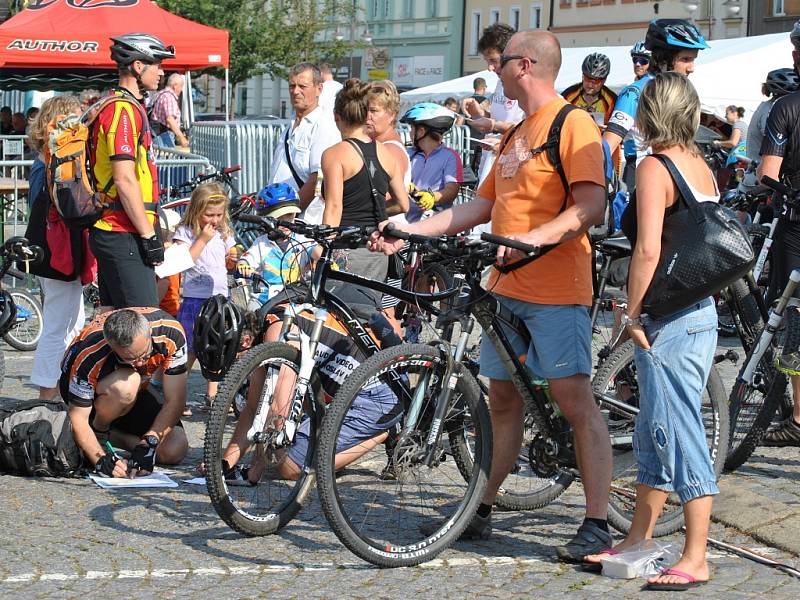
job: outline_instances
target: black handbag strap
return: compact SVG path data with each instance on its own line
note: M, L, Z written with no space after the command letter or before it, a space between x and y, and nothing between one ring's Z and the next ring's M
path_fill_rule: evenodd
M698 210L698 202L683 176L674 163L668 156L661 154L653 154L652 156L661 162L663 166L667 169L674 183L678 190L680 198L675 200L677 204L682 198L684 203L696 220L700 221L703 217L701 211Z
M376 220L376 224L386 219L385 218L385 210L381 212L379 201L380 196L379 192L375 189L372 178L369 165L360 147L354 139L346 138L344 141L348 142L356 151L361 158L367 175L370 192L373 203L373 212Z
M284 137L284 144L287 162L291 172L298 186L298 190L304 186L305 182L299 176L293 165L291 158L289 145L288 141L290 132L292 128L291 122L287 127L286 133Z

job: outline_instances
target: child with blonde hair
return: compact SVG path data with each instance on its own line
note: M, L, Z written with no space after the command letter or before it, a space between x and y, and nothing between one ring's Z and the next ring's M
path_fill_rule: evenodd
M204 301L217 293L228 297L227 271L233 268L237 254L233 232L228 214L228 197L223 187L216 183L209 183L195 188L186 211L173 237L173 244L186 244L195 263L193 267L183 273L183 299L177 317L185 330L188 353L188 369L192 367L196 356L193 345L193 326ZM204 406L209 408L217 391L217 383L208 380Z

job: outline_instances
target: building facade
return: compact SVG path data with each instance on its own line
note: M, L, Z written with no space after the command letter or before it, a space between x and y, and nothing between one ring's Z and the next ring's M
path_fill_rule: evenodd
M554 0L553 20L550 28L558 37L564 47L583 47L632 44L644 37L649 21L655 18L675 18L692 19L707 39L715 39L747 36L747 3L741 0L665 0L661 1L645 0Z
M791 31L794 22L800 19L800 0L748 0L749 10L748 36Z
M477 72L487 68L485 62L477 51L477 43L484 29L490 25L499 22L508 24L518 30L533 29L547 29L549 25L551 0L466 0L465 12L462 74L468 74Z

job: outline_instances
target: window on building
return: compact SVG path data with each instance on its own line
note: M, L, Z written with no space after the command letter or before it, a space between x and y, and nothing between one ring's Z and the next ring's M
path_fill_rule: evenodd
M473 11L471 18L471 25L470 29L471 33L470 42L470 49L469 51L470 55L477 55L478 53L477 47L479 39L481 35L481 11Z
M516 6L510 8L509 17L509 23L516 31L520 31L520 7Z
M414 15L413 16L414 10L414 0L404 0L404 12L403 17L406 19L412 19Z
M500 21L500 9L498 8L494 8L490 10L489 21L489 25L493 24L501 22Z
M379 18L380 0L373 0L368 4L369 8L369 18L374 19Z
M538 29L542 28L542 4L531 4L530 21L530 29Z
M785 15L785 11L784 0L773 0L773 16L781 16Z
M382 17L387 18L391 17L392 11L391 0L383 0L382 7Z
M439 8L438 4L439 4L438 0L428 0L429 8L429 13L430 17L434 17L434 18L439 16Z

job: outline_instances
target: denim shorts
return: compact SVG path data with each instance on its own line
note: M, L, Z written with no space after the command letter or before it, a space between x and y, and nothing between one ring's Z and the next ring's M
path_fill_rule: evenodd
M342 423L337 440L336 449L337 454L354 447L359 444L391 429L400 421L403 413L398 404L397 396L392 392L388 385L382 383L371 387L362 389L353 401ZM310 428L309 418L305 418L297 431L294 444L289 447L288 454L289 458L297 465L301 467L305 464L305 458L308 451Z
M528 355L524 363L537 375L545 379L563 378L579 374L591 375L592 368L591 353L591 323L588 308L581 305L552 305L536 304L496 295L497 301L507 308L524 323L531 335L531 343L527 348L522 338L507 327L502 327L517 356ZM511 380L510 376L490 340L483 334L481 343L480 362L480 374L495 380Z
M650 351L635 347L635 361L640 394L640 411L635 425L634 445L638 466L637 483L668 492L676 492L682 504L699 497L719 493L701 414L701 400L713 362L717 339L717 313L712 299L708 298L667 318L655 319L643 315L642 322L651 346Z

